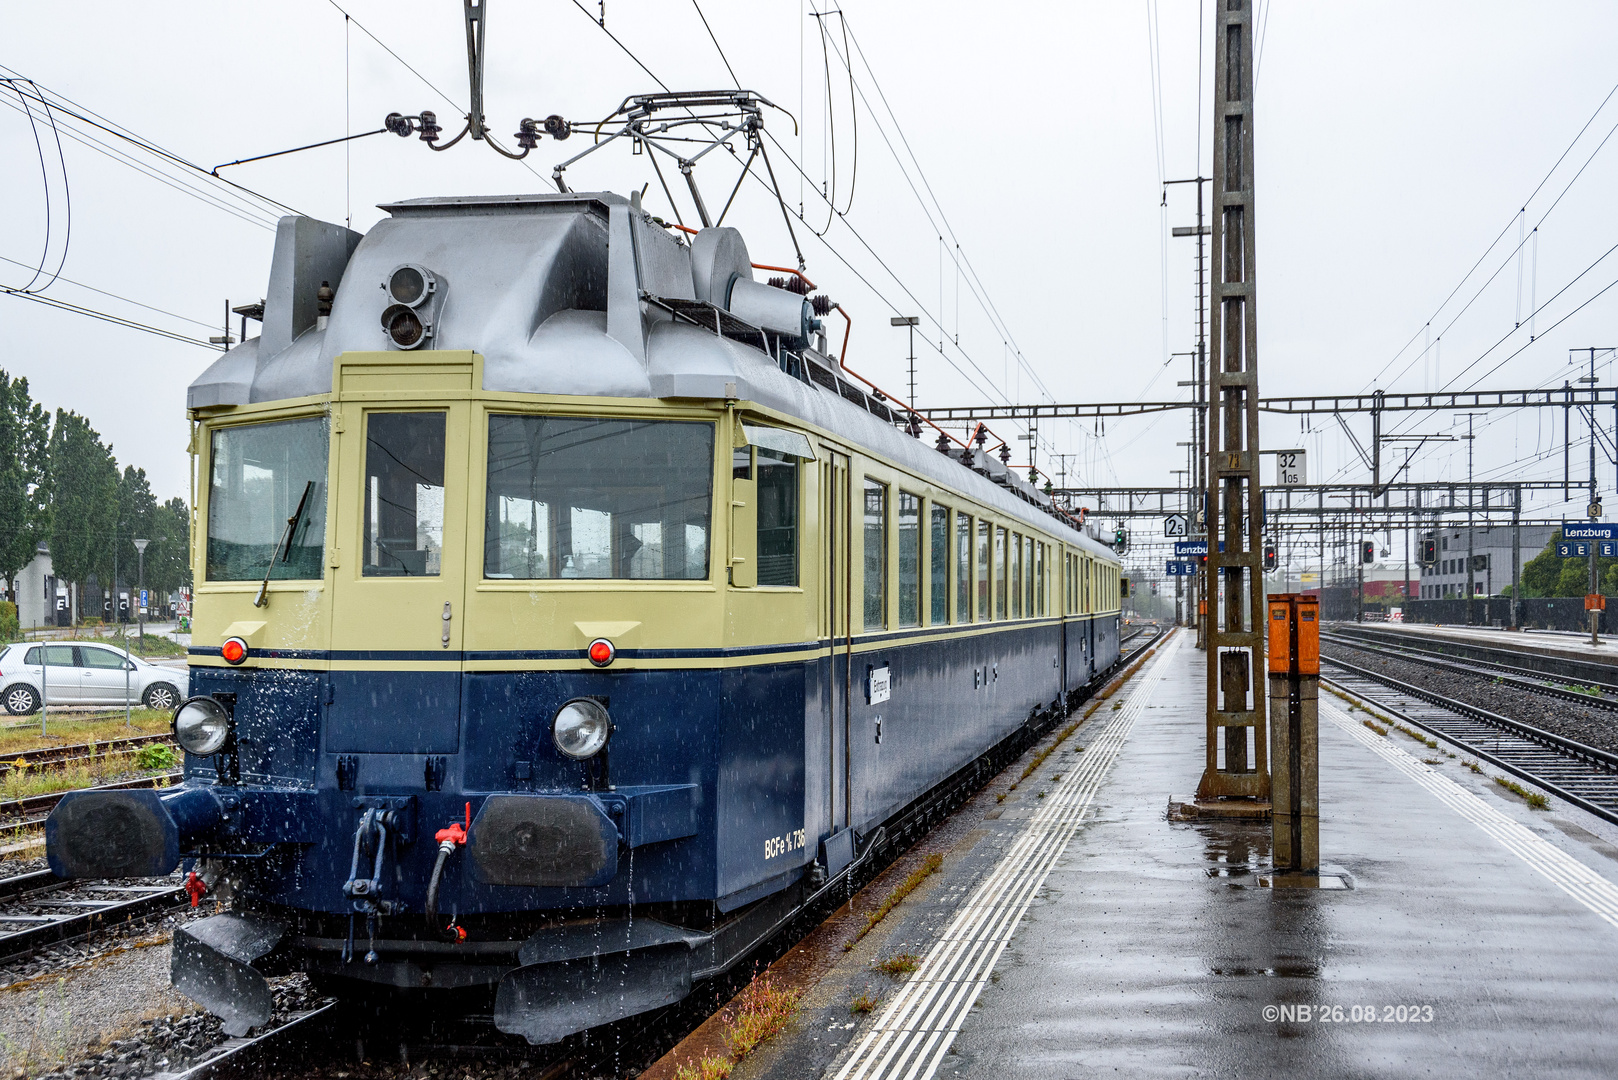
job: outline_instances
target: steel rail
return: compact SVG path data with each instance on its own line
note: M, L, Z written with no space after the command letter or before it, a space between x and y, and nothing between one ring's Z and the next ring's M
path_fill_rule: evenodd
M22 752L0 759L0 776L20 766L30 768L48 765L60 765L89 759L93 756L121 753L131 748L158 743L173 744L173 734L166 732L156 734L127 737L109 740L103 743L84 743L42 748Z
M150 1075L149 1080L206 1080L234 1069L243 1070L266 1063L266 1055L292 1050L302 1040L318 1039L325 1035L324 1026L335 1018L342 1003L336 1000L328 1000L314 1008L292 1014L287 1021L257 1036L228 1039L216 1046L201 1060L179 1072L161 1071Z
M1490 679L1501 684L1541 695L1594 706L1602 709L1618 711L1618 698L1587 693L1549 684L1543 681L1554 677L1494 661L1478 659L1467 663L1435 653L1416 648L1398 650L1338 632L1322 632L1322 641L1409 662L1452 671L1464 675ZM1618 685L1591 683L1604 692L1618 693ZM1478 670L1478 665L1499 670L1493 674Z
M0 895L12 902L49 908L58 903L69 908L58 915L8 915L0 912L0 925L30 921L37 924L0 935L0 964L22 959L50 946L87 937L97 931L136 921L177 908L188 902L188 895L183 887L110 885L59 879L47 870L0 881ZM141 894L127 899L52 901L49 895L72 890L76 887L94 893L137 891Z
M1348 679L1322 677L1327 683L1402 721L1436 736L1611 823L1618 824L1618 756L1604 751L1351 664L1322 656L1323 663L1347 672ZM1378 686L1392 689L1454 715L1452 719L1436 714L1415 715L1392 705L1374 691ZM1493 749L1484 748L1482 741L1492 741Z
M166 787L170 783L183 777L182 771L174 770L151 776L109 784L74 789L11 800L0 801L0 818L12 814L23 814L33 811L53 809L66 795L81 791L105 791L138 789L152 787ZM16 822L0 822L13 827Z

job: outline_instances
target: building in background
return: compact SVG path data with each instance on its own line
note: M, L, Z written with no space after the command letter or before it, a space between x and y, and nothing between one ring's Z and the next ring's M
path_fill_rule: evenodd
M1417 598L1424 599L1464 598L1466 594L1468 545L1466 528L1447 528L1441 531L1424 533L1423 537L1438 540L1437 562L1433 565L1421 567ZM1506 595L1512 583L1513 527L1506 527L1472 529L1472 541L1474 596ZM1553 526L1521 527L1520 560L1519 569L1543 550L1547 544L1560 535L1560 529Z

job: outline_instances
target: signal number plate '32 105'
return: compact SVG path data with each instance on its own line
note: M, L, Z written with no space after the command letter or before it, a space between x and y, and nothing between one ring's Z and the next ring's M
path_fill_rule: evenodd
M778 836L766 839L764 845L764 852L766 860L774 858L792 851L800 850L804 847L806 834L804 829L799 829L782 836Z

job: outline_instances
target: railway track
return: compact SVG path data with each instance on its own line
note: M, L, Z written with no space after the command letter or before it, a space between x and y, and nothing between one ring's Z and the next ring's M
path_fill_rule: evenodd
M103 790L124 790L169 786L179 781L183 774L179 769L155 775L88 788L78 788L12 800L0 801L0 828L11 829L24 828L42 824L62 798L74 791Z
M1356 648L1394 648L1402 658L1441 659L1452 663L1461 661L1475 674L1479 669L1552 685L1574 683L1618 700L1618 670L1609 665L1562 656L1541 654L1467 641L1440 640L1369 627L1346 624L1323 630L1322 639L1332 638ZM1596 695L1584 694L1580 698L1587 700Z
M164 733L126 737L95 743L82 743L24 751L0 759L0 777L18 768L33 768L63 766L92 760L92 756L99 758L122 753L149 745L165 744L174 746L172 733Z
M1535 785L1614 824L1618 824L1618 756L1544 730L1349 663L1323 656L1323 680L1340 690L1362 700L1402 722L1445 739L1480 759Z
M1570 689L1566 683L1554 682L1552 676L1514 665L1479 659L1459 660L1431 650L1406 646L1402 641L1396 649L1356 635L1327 630L1321 636L1323 643L1334 644L1402 661L1413 662L1469 676L1490 675L1494 681L1545 696L1571 701L1584 705L1618 711L1618 684L1598 683L1582 683L1584 690Z
M47 870L0 879L0 964L28 957L47 947L84 938L93 933L176 909L189 901L184 888L172 884L72 881L62 880Z

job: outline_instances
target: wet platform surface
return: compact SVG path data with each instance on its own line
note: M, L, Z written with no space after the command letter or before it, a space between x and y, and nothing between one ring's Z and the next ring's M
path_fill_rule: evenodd
M998 799L1025 766L1016 766L945 827L943 868L831 970L817 974L797 1029L739 1069L735 1076L866 1078L1161 1076L1613 1076L1618 1067L1618 831L1564 804L1540 813L1455 758L1401 735L1376 736L1343 701L1321 695L1322 860L1347 877L1348 889L1267 888L1268 825L1169 822L1169 797L1194 790L1201 765L1203 655L1178 633L1145 668L1004 802ZM872 965L901 950L922 958L919 971L897 978L882 977ZM850 996L863 990L882 1000L866 1018L849 1013Z

